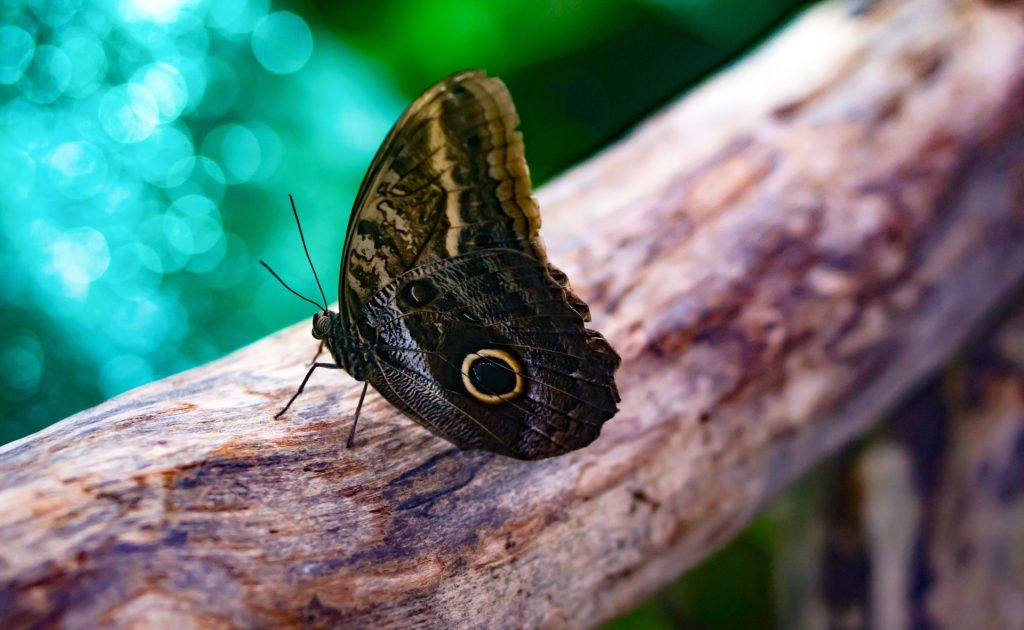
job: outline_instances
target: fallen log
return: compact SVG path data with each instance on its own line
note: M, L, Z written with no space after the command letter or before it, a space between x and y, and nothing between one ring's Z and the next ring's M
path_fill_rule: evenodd
M317 374L291 414L272 420L316 347L305 321L213 363L132 391L0 449L0 613L8 627L59 622L70 626L387 625L588 626L624 610L733 536L765 500L813 464L867 429L896 400L942 363L1024 275L1024 11L1019 3L954 0L910 0L902 2L828 2L809 12L749 59L661 112L620 143L538 192L549 254L591 306L595 323L624 359L618 375L622 410L591 447L551 461L524 462L451 449L370 392L354 450L343 447L360 386L337 373Z

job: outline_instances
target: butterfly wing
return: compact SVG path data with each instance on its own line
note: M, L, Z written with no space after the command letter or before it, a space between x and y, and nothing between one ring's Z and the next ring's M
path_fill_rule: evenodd
M508 91L501 81L474 70L453 75L431 88L410 106L385 141L361 190L349 225L340 283L343 321L374 353L365 377L391 402L432 431L465 448L480 448L531 460L580 448L596 438L604 421L614 415L618 398L613 376L620 359L601 336L583 326L590 317L585 304L569 290L566 276L549 264L538 232L541 218L531 188L517 116Z
M383 395L433 431L463 448L481 448L520 458L533 459L561 454L584 446L597 438L603 423L615 414L618 397L613 376L620 359L600 335L585 329L581 314L568 303L565 291L530 254L505 249L486 249L427 264L405 273L370 300L363 313L378 334L374 347L376 359L366 376Z
M452 257L480 246L510 248L531 253L546 265L546 254L538 233L540 221L537 203L533 200L521 135L516 129L519 121L506 86L497 78L487 78L481 71L466 71L450 76L432 87L413 102L393 127L374 160L358 194L349 222L342 261L339 291L343 316L354 324L355 315L371 295L406 270L420 264Z

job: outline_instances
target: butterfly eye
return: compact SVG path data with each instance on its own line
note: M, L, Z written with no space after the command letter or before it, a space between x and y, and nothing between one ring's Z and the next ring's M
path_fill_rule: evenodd
M313 317L312 328L312 334L315 339L323 339L327 337L329 333L331 320L327 317L320 313L316 313Z
M425 278L407 282L400 290L400 297L404 303L414 308L422 308L434 300L437 294L436 287L430 279Z
M523 393L524 382L519 361L507 351L495 349L483 349L477 352L467 355L462 364L462 377L463 383L469 393L482 402L493 404L504 402Z

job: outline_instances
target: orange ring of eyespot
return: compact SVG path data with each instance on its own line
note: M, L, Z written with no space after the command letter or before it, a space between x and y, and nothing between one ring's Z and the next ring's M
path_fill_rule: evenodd
M485 348L466 356L461 366L462 380L465 388L474 397L482 402L489 404L497 404L514 398L523 392L524 384L521 367L518 360L505 350ZM503 394L486 394L480 391L471 381L469 377L469 371L473 364L481 358L492 358L503 362L515 371L515 385L511 392Z

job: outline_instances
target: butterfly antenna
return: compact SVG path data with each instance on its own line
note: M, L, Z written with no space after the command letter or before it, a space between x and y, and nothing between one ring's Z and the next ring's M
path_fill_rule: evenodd
M321 305L297 292L288 285L280 277L268 264L261 260L260 259L259 263L268 270L286 289L298 297L312 304L320 310Z
M326 298L321 284L320 283L317 273L311 259L306 243L297 211L294 200L291 194L288 195L295 220L297 225L304 251L317 284L323 300L323 307L324 311L328 310Z

